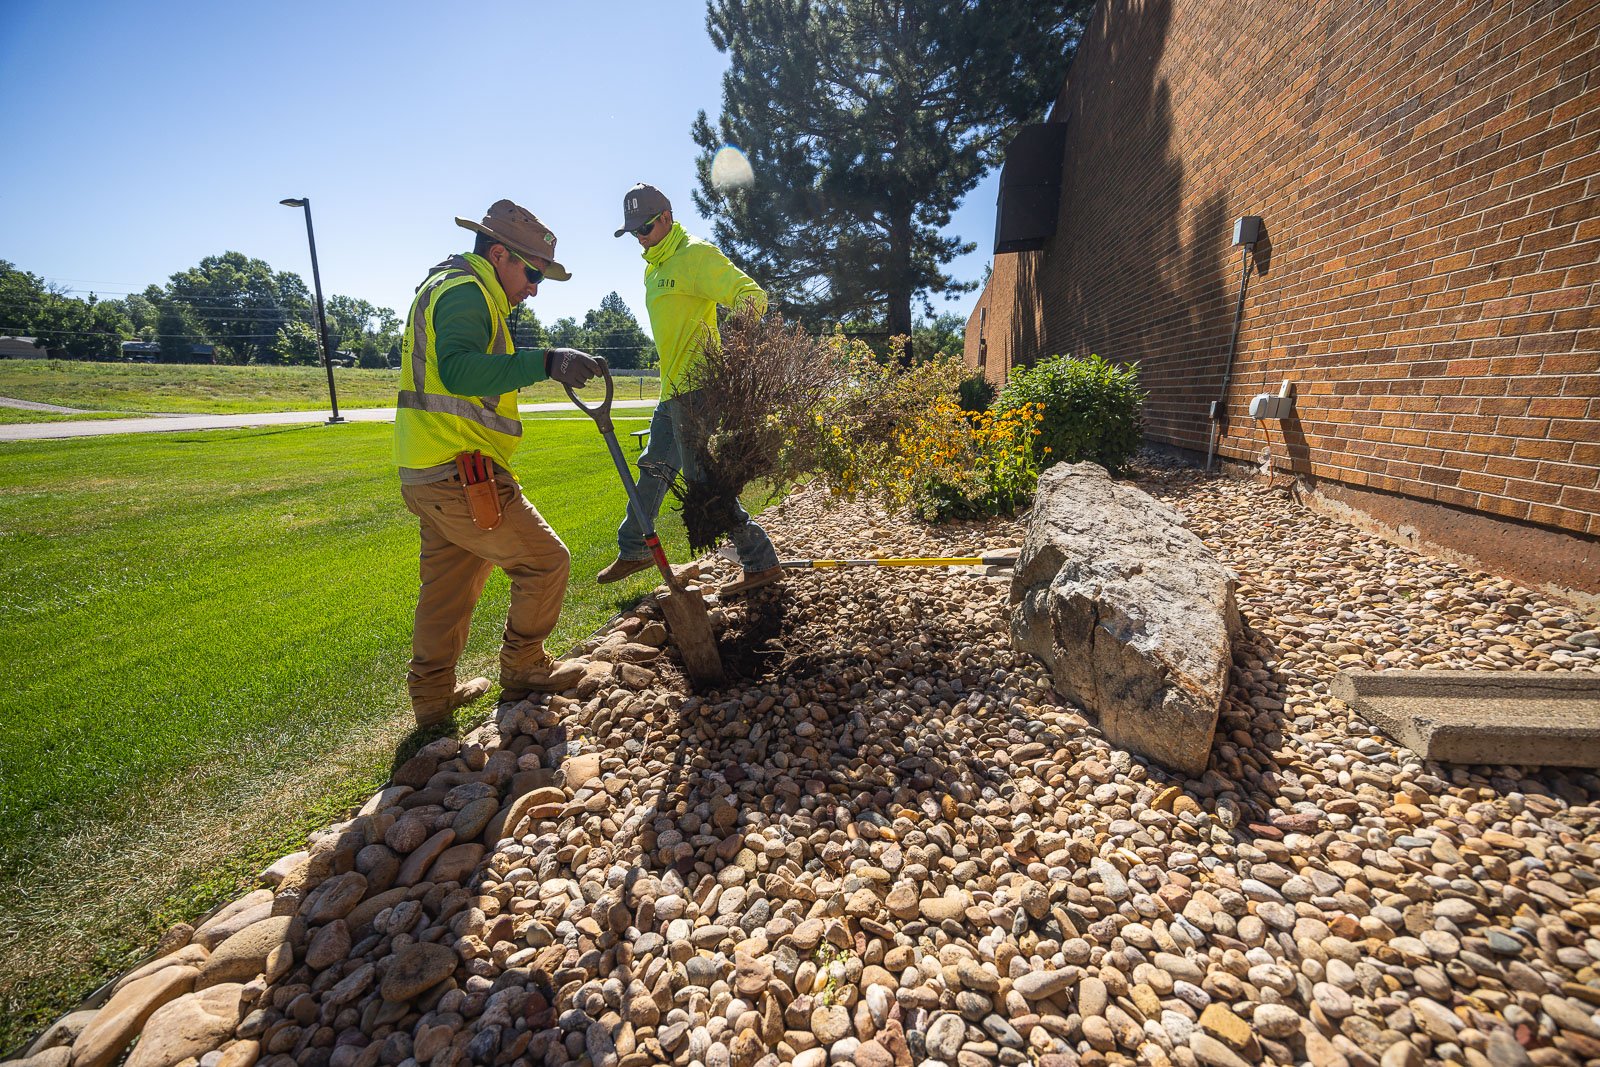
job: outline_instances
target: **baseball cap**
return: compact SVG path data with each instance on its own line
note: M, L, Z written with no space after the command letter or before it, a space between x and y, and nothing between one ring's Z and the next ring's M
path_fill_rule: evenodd
M642 226L654 217L672 208L669 200L657 187L639 182L624 195L624 225L614 233L614 237L619 237Z

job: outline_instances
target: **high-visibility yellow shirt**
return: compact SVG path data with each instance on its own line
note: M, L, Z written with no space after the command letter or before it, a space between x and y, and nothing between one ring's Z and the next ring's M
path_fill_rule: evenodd
M767 298L762 288L710 243L690 235L675 221L666 238L644 251L646 302L653 338L660 357L661 397L665 399L682 391L708 340L717 337L717 305L736 308L751 304L760 315L766 312Z

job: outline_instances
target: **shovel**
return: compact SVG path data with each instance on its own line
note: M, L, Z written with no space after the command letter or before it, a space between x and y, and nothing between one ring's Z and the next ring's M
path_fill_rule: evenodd
M570 386L564 385L568 396L577 407L594 420L607 446L627 493L628 504L668 588L667 594L659 601L689 677L696 685L714 685L722 682L725 676L705 604L698 589L686 586L671 568L650 520L639 503L635 483L616 436L610 414L614 390L613 378L605 370L605 401L595 406L586 406Z

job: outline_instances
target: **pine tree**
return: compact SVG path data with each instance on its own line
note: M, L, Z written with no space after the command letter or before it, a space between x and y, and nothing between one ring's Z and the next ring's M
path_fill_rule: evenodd
M1015 125L1040 119L1057 92L1092 3L1088 0L709 0L707 25L712 41L732 62L723 82L723 110L715 129L702 111L692 129L701 151L696 205L713 221L716 241L760 282L783 313L809 321L882 322L890 334L911 334L913 301L935 294L955 294L975 287L945 274L943 264L976 246L939 235L961 198L997 163ZM717 188L712 181L712 159L722 145L736 145L748 154L755 182L747 188Z

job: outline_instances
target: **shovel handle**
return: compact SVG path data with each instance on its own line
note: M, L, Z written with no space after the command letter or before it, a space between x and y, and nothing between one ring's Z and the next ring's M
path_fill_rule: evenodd
M604 401L594 406L585 405L570 386L562 383L571 401L595 421L609 452L627 494L629 508L640 527L653 558L665 582L673 593L683 593L684 585L671 568L652 523L638 500L636 485L616 437L609 413L614 393L614 383L607 367L604 372L606 395Z
M601 403L591 406L585 404L570 385L562 383L567 394L574 404L582 411L598 422L604 419L608 421L614 394L614 382L608 366L602 371L605 383L605 398Z

